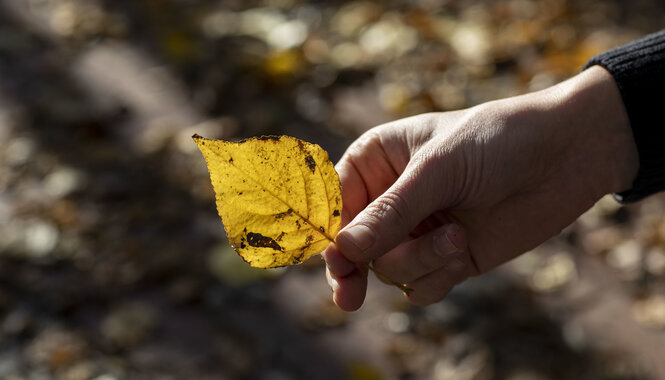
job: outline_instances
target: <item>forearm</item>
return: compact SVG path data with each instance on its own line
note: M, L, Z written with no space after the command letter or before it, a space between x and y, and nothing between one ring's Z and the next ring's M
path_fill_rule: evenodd
M587 69L596 65L602 66L612 74L622 98L630 123L639 158L639 169L633 183L627 190L616 197L620 200L626 202L636 201L646 196L665 189L665 125L662 115L665 81L665 30L663 30L604 53L592 58L587 65Z

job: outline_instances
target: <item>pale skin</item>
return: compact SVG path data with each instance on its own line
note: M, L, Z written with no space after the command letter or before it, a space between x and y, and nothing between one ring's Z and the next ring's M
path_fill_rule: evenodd
M557 234L606 194L629 189L638 171L638 156L624 106L612 76L602 67L594 66L566 81L542 91L486 103L466 110L425 114L388 123L369 130L352 144L336 166L343 188L343 228L331 245L322 253L327 265L327 278L334 292L334 301L343 310L354 311L363 304L367 286L367 262L394 280L414 290L406 297L415 305L426 305L440 301L457 284L469 277L481 274L535 247Z

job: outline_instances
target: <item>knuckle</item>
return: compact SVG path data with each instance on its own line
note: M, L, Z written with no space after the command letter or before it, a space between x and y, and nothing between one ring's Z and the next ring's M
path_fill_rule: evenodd
M392 223L398 223L401 227L406 223L408 206L406 201L403 196L396 192L386 192L378 201L374 210L374 217L382 221L388 220Z
M362 156L364 152L368 151L381 142L381 136L379 132L375 129L371 129L356 140L355 140L347 150L347 154L352 157L357 156Z

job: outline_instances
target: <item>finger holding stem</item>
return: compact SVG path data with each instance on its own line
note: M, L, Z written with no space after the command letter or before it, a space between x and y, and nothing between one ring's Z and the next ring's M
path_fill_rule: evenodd
M332 244L321 254L333 275L340 277L344 277L351 273L356 268L354 264L344 258L338 250L333 239L328 238ZM367 269L371 271L382 281L388 284L395 286L407 295L411 293L412 289L409 288L377 270L371 264L362 264Z
M366 264L366 267L375 274L377 278L384 282L392 285L400 289L404 293L408 296L413 290L405 285L398 282L394 280L388 276L377 270L370 264Z

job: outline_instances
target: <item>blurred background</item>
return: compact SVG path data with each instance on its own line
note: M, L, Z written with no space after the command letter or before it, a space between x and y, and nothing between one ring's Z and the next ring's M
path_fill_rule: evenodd
M440 303L424 308L412 308L398 291L372 279L367 302L359 312L345 314L334 307L318 256L295 268L253 271L237 257L226 241L203 159L190 137L195 132L210 138L237 138L265 134L287 134L322 145L335 161L354 138L375 124L422 112L451 110L547 87L579 72L590 56L665 26L665 4L656 0L494 0L331 1L263 0L1 0L0 5L0 379L154 379L439 379L665 379L665 198L658 196L625 208L605 198L558 237L488 275L465 282Z

